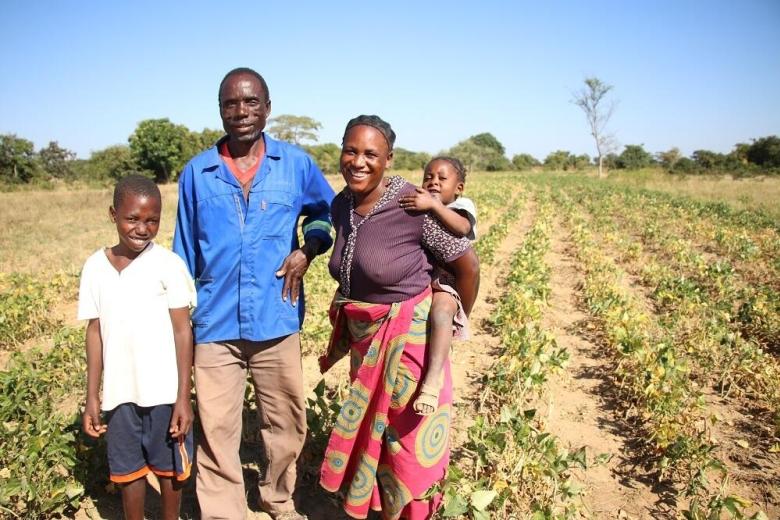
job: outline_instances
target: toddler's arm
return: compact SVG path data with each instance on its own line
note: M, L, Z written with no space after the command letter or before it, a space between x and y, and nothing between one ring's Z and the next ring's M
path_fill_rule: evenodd
M178 392L171 419L169 431L173 438L187 434L193 422L193 414L190 401L191 385L191 373L193 362L193 341L189 307L169 309L173 329L176 354L178 378Z
M401 207L405 209L420 211L430 211L443 225L446 229L459 238L467 236L471 231L472 225L469 219L458 211L449 208L440 201L432 196L424 189L418 187L415 194L403 196L398 200Z
M82 417L82 427L84 432L91 437L97 438L107 430L106 425L102 424L100 418L100 403L99 392L103 368L102 349L102 340L100 332L100 323L98 318L89 319L86 331L87 382L87 393L85 407Z

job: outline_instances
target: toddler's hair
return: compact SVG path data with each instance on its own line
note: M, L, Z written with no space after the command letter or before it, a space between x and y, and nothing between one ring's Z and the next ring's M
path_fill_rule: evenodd
M437 161L445 161L451 164L456 171L458 176L459 181L465 183L466 181L466 169L462 162L458 159L454 157L450 156L437 156L430 160L426 165L424 170L427 170L430 165Z
M113 198L113 208L118 208L122 201L129 195L143 196L156 199L161 201L161 194L159 189L155 182L151 179L140 175L134 174L120 178L114 189Z
M371 126L380 132L384 137L388 145L390 151L392 151L396 137L396 135L389 124L378 116L374 115L359 115L348 122L344 132L345 137L349 130L355 126L362 125Z

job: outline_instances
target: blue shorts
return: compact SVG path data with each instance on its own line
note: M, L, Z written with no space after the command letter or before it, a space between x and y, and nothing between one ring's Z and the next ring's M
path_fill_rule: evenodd
M133 403L123 403L108 413L107 448L110 476L110 480L117 483L128 483L144 476L150 472L162 477L171 477L181 481L186 480L190 474L193 449L192 430L181 440L170 437L169 429L174 405L160 405L149 407L141 407Z

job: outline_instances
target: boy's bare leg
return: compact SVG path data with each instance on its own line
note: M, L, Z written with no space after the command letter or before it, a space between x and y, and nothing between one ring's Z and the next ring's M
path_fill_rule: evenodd
M121 486L122 499L124 514L126 520L144 520L144 506L146 490L146 477L142 477Z
M419 394L413 406L415 411L421 415L431 415L438 406L439 392L443 383L443 374L444 366L448 359L452 336L453 319L457 311L457 303L454 297L447 293L438 291L433 293L431 310L429 316L431 327L431 335L427 354L427 369L422 380Z
M183 483L169 477L158 477L160 484L160 488L162 507L162 520L178 520L179 516Z

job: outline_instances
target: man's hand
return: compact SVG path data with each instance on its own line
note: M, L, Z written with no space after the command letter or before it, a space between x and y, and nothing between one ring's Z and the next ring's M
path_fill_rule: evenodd
M301 283L310 263L310 259L302 248L294 251L285 259L280 269L276 272L276 276L280 277L284 276L284 283L282 291L282 300L287 301L289 297L293 306L296 306L300 293Z
M189 401L189 396L185 399L177 399L173 409L169 430L170 435L175 438L186 435L189 431L192 425L194 418L191 405Z
M439 200L435 198L425 189L418 187L417 186L415 194L403 196L399 198L399 203L400 207L406 210L419 211L427 211L433 209L438 204L442 204Z
M82 416L82 427L84 432L91 437L96 438L107 431L107 426L101 423L100 416L100 405L98 401L88 400L85 406L85 409Z

